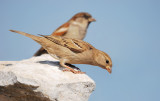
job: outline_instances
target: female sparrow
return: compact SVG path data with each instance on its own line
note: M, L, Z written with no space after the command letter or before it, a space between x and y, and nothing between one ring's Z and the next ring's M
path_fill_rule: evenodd
M111 59L108 54L93 47L93 46L86 42L81 40L76 39L64 38L63 38L59 36L50 36L40 35L43 37L33 35L19 31L14 30L10 30L10 31L21 34L28 37L32 39L38 43L53 57L59 60L60 61L60 65L69 69L69 71L70 71L76 74L80 73L84 73L80 71L76 71L70 67L65 64L87 64L101 67L101 68L105 69L110 73L111 73L112 67L112 63Z

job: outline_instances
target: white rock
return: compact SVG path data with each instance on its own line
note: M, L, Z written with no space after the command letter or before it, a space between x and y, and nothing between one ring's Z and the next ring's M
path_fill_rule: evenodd
M59 66L58 61L51 57L51 56L44 54L46 55L44 55L37 57L32 57L32 58L20 61L0 61L0 86L14 85L17 82L21 84L30 85L37 87L34 91L35 92L41 92L44 96L49 98L52 101L88 101L88 99L95 87L95 82L89 77L85 74L74 74L70 72L63 72L61 66Z

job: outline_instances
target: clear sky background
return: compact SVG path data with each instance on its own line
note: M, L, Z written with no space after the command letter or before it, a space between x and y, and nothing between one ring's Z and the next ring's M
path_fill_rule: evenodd
M0 0L0 61L16 61L29 58L33 55L40 46L40 45L28 38L18 34L12 33L7 30L11 29L18 30L30 33L35 35L39 34L50 35L55 29L68 20L75 14L82 11L85 12L89 12L97 21L90 24L87 35L85 41L90 43L97 48L107 53L111 56L113 63L113 73L109 74L107 71L102 69L98 67L86 65L77 65L81 70L86 72L96 83L96 88L90 97L88 101L160 101L160 0Z

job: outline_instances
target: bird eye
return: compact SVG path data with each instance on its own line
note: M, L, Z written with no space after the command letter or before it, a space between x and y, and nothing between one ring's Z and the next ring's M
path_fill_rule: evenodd
M107 59L106 61L107 65L109 62Z

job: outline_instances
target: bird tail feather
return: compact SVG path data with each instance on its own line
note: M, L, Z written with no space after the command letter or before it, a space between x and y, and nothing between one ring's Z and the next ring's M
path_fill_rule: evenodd
M34 40L38 42L39 41L41 37L29 34L24 32L14 30L10 30L8 31L14 32L20 34L21 34Z

